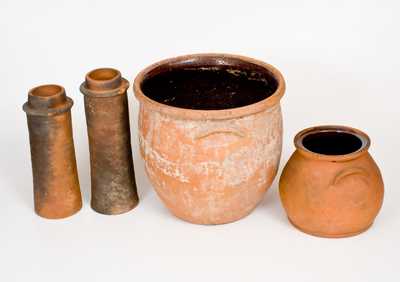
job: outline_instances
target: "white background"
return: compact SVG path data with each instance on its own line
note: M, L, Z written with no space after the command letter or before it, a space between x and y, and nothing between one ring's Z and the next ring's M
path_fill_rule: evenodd
M63 1L31 1L1 0L0 5L0 110L1 120L0 155L0 281L319 281L400 281L400 198L399 163L400 115L399 111L400 37L400 6L398 1L204 1ZM217 226L197 226L174 218L159 201L145 175L137 144L137 102L129 88L131 128L140 205L131 212L118 216L103 216L90 209L89 155L82 95L78 89L87 72L96 67L115 67L130 81L144 67L158 60L173 56L198 52L222 52L246 55L271 63L281 70L287 80L287 92L282 101L285 130L281 169L294 149L292 141L294 134L305 127L323 124L344 124L364 130L372 139L371 153L382 170L386 187L384 205L372 228L362 235L346 239L322 239L303 234L289 224L280 203L277 186L278 175L263 201L251 215L235 223ZM76 152L84 207L78 214L67 219L55 221L43 219L34 214L29 142L25 113L21 110L29 89L44 83L62 84L75 103L72 111Z

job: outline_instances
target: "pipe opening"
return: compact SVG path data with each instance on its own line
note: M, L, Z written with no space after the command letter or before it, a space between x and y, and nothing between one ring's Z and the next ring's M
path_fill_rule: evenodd
M119 76L119 71L109 68L105 68L101 69L97 69L92 71L88 74L89 78L93 79L94 80L104 81L111 80Z
M54 96L60 94L63 90L64 89L60 86L56 85L44 85L35 88L31 91L31 95L38 97L49 97Z

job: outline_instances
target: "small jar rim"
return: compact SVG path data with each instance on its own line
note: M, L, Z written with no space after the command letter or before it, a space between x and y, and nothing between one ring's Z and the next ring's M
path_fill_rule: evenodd
M370 139L368 135L362 131L358 129L346 126L338 125L323 125L321 126L309 127L297 133L294 139L294 144L297 150L304 155L311 158L324 160L339 161L345 161L353 159L358 157L368 151L370 144ZM332 155L325 154L312 151L304 146L303 141L307 136L318 133L322 133L323 132L329 132L344 133L352 135L358 138L361 142L361 146L355 151L346 154Z

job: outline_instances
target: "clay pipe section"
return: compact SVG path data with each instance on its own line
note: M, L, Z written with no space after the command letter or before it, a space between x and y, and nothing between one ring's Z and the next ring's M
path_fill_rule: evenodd
M366 230L371 226L381 207L383 199L384 189L383 181L378 167L368 152L370 141L369 137L361 131L353 128L342 126L319 126L306 129L297 134L294 140L296 150L292 155L285 167L280 179L280 194L282 202L291 223L303 232L322 237L346 237L356 235Z
M118 70L107 68L103 68L94 70L88 73L80 88L81 91L84 95L84 100L90 153L91 187L92 194L91 199L91 205L94 210L100 213L109 215L124 213L134 208L138 203L138 198L135 180L131 146L128 105L127 102L127 90L129 83L123 78Z
M70 110L73 104L73 100L66 96L64 88L57 85L42 85L30 90L28 96L28 100L23 106L24 111L26 112L29 132L33 176L34 202L35 211L39 216L51 219L55 219L68 217L80 210L82 206L82 202L76 164L72 130L71 115Z

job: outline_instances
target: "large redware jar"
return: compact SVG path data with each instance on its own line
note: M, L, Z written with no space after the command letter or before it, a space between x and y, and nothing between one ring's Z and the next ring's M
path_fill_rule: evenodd
M220 224L235 221L249 214L261 200L276 175L281 153L282 141L282 119L280 101L285 89L284 79L278 70L268 64L242 56L219 54L199 54L179 57L165 60L152 65L141 72L136 78L134 84L135 95L140 102L139 123L139 135L141 155L144 159L146 172L158 195L172 213L183 220L199 224Z
M369 153L370 139L366 134L359 130L353 128L341 126L319 126L306 129L297 134L294 141L296 149L283 170L280 180L280 194L282 202L291 223L303 232L322 237L346 237L356 235L366 230L371 226L381 207L383 199L384 189L383 181L378 167Z

